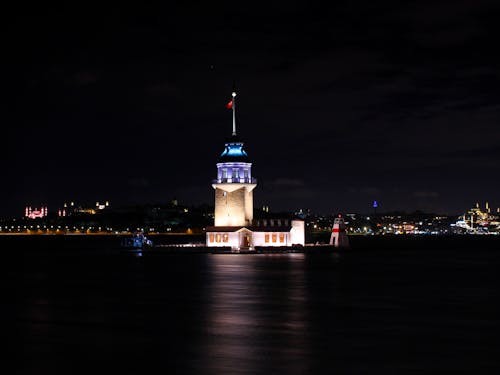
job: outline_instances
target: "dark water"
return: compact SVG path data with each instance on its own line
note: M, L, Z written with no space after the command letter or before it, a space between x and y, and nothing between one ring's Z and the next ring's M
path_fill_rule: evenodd
M421 239L351 238L352 250L336 254L232 255L184 254L148 254L138 257L116 251L114 238L46 238L0 238L1 257L2 337L8 348L4 353L16 370L8 373L44 374L107 373L278 374L400 374L443 373L494 374L500 369L499 348L498 272L500 264L500 238L486 237L425 238Z

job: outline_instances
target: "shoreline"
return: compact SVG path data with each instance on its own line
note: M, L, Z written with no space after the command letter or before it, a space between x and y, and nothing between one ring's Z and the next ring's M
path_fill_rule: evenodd
M32 233L26 232L0 232L0 236L65 236L130 236L134 234L134 232L125 232L113 233L107 232L87 233L77 232L55 231L45 232L47 231L40 231L38 232L32 231ZM164 232L158 232L156 233L148 233L147 236L204 236L206 233L202 233Z

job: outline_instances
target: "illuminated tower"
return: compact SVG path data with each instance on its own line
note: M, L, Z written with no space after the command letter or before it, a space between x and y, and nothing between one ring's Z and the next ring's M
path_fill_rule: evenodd
M233 112L233 130L231 138L226 141L224 150L221 155L217 164L217 179L213 181L212 187L215 189L215 226L247 226L252 224L253 214L253 190L257 184L256 179L252 178L251 167L248 156L243 147L243 142L237 137L236 130L235 112L236 106L236 92L232 92L232 99L227 105Z

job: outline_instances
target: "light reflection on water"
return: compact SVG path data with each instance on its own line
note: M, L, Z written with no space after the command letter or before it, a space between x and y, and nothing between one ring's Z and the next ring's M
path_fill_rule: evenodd
M208 334L202 361L217 371L236 373L261 373L271 365L276 370L281 366L289 373L304 373L305 358L307 354L305 342L307 327L304 286L303 254L288 254L273 257L279 267L271 270L262 263L262 256L217 255L210 258L209 271L212 275L212 282L208 292L210 301L208 308L206 325ZM296 364L292 369L290 363ZM284 266L287 272L282 272Z
M362 252L335 254L208 255L204 254L154 256L144 252L143 257L65 251L4 259L2 277L4 335L11 348L18 348L25 373L90 373L106 362L111 374L131 369L138 373L150 372L208 374L243 373L401 373L429 371L434 373L467 371L480 374L479 368L495 374L498 318L497 310L493 308L499 290L495 288L500 260L497 251L454 251L437 249L432 251L383 252L370 249Z

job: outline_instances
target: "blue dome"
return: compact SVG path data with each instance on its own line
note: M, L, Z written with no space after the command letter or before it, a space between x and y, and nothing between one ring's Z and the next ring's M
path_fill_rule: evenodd
M243 151L243 143L234 137L225 144L225 149L220 156L219 161L222 162L248 162L249 160L248 155L244 149Z

